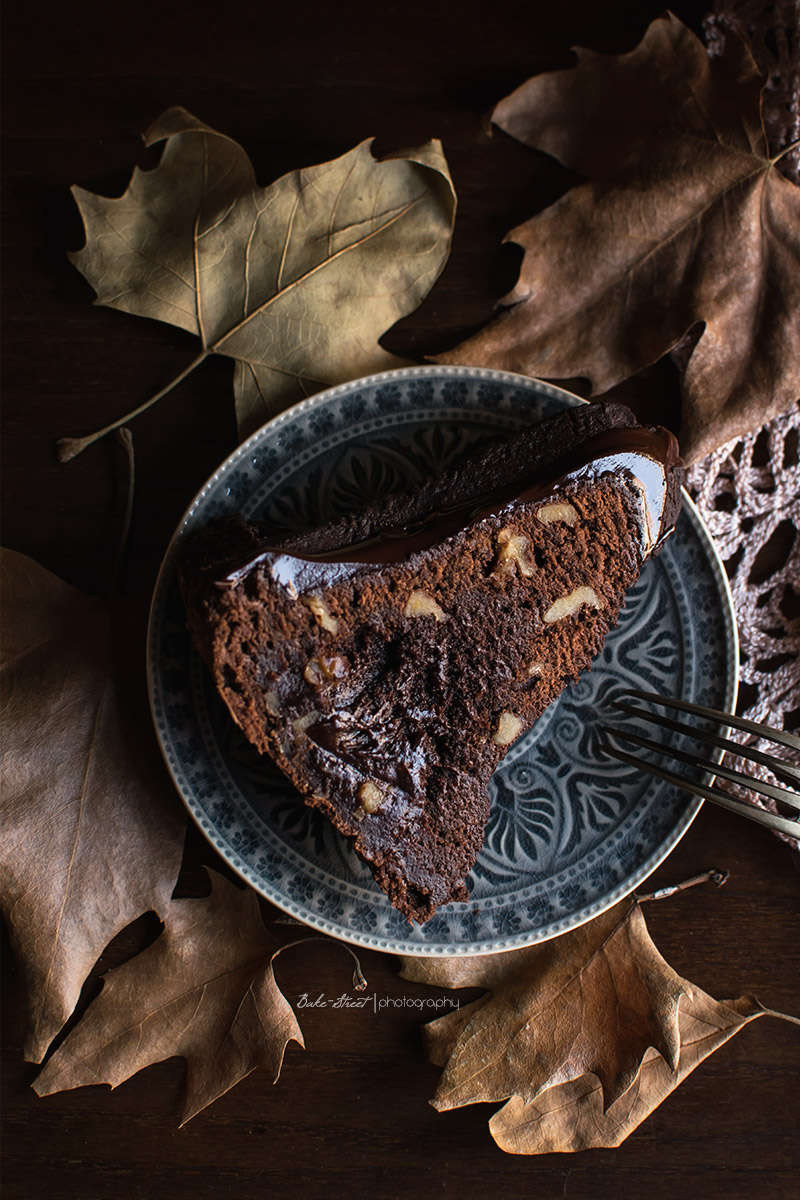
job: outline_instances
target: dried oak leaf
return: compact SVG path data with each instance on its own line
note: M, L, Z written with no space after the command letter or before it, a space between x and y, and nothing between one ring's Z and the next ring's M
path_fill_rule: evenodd
M678 1003L688 986L662 958L649 937L640 908L624 900L588 924L538 946L498 954L458 960L403 959L403 977L444 987L486 987L493 994L426 1025L427 1050L433 1062L446 1066L432 1105L441 1111L474 1102L505 1100L517 1093L530 1103L543 1091L591 1072L600 1080L606 1108L632 1085L648 1047L655 1047L674 1069L679 1056Z
M679 977L660 955L648 933L639 904L626 899L587 924L539 946L477 958L447 961L403 959L403 977L441 987L486 987L490 994L425 1026L428 1058L445 1069L432 1104L441 1111L477 1102L507 1100L488 1125L499 1146L508 1152L530 1154L618 1145L707 1056L749 1020L768 1012L751 997L720 1003Z
M769 156L760 113L762 79L748 50L735 37L728 40L722 59L710 61L701 42L672 14L653 21L637 49L617 57L578 49L576 66L532 78L496 106L491 119L511 136L554 157L588 179L506 236L525 250L518 285L500 303L515 306L438 361L497 367L549 378L586 376L598 394L655 362L702 322L702 331L684 367L682 451L690 461L791 407L800 392L800 190L780 174Z
M277 1080L288 1041L305 1044L292 1008L275 983L272 961L277 949L263 925L256 896L250 889L241 890L212 872L212 893L207 898L173 900L163 913L164 930L149 948L106 976L100 994L43 1069L32 1086L40 1096L84 1085L106 1083L115 1087L146 1066L180 1055L188 1064L183 1124L261 1065Z
M678 1065L674 1071L655 1049L648 1050L633 1085L604 1112L601 1085L591 1074L551 1088L528 1104L516 1093L489 1121L490 1132L500 1148L509 1153L528 1154L575 1151L592 1148L609 1148L619 1146L699 1064L750 1021L769 1012L749 995L730 1001L718 1001L698 989L691 989L682 997L678 1014L681 1043Z
M151 731L148 712L134 712L125 678L118 679L112 665L112 612L105 602L82 593L22 554L3 549L0 553L0 591L4 629L1 654L3 743L1 764L3 836L0 846L0 898L29 999L30 1028L25 1048L26 1058L38 1062L73 1010L89 971L111 939L142 912L166 910L180 867L186 818L167 780L155 746L142 739L136 721Z
M455 212L455 193L439 141L375 160L369 139L332 162L290 172L266 188L258 187L249 158L236 142L212 129L180 107L165 111L144 136L146 145L166 141L159 165L150 171L135 170L127 191L118 199L107 199L78 187L72 188L86 228L86 246L70 258L96 291L98 303L170 323L199 336L203 350L186 371L138 410L157 400L212 352L235 359L234 389L239 434L246 436L271 416L318 389L403 363L378 345L378 337L421 303L443 268L449 251ZM59 456L70 459L94 439L61 439Z

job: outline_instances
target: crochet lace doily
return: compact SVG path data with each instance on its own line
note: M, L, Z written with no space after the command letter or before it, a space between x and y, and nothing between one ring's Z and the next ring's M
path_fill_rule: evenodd
M725 444L688 471L686 483L710 531L728 573L737 619L740 644L740 673L739 714L775 728L797 731L800 726L800 468L798 449L800 438L800 408L771 421L760 431ZM800 765L800 754L739 731L733 735L739 744L758 747ZM777 782L767 768L734 757L729 763L750 776ZM718 785L775 812L774 803L745 788L718 780ZM800 840L786 838L787 842L800 850Z

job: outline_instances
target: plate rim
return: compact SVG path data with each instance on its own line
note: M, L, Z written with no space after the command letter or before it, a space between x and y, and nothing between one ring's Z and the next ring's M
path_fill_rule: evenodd
M194 809L171 765L154 705L155 672L153 656L157 604L179 546L193 518L209 491L266 435L286 423L363 386L429 375L479 378L541 392L564 401L571 407L591 403L569 390L537 378L491 368L446 364L424 364L390 369L331 386L277 414L232 450L205 481L184 511L168 543L152 590L146 640L146 675L150 712L160 751L172 783L194 824L231 870L277 909L315 930L352 945L413 958L475 957L538 945L589 922L632 893L659 867L684 837L705 802L695 797L689 802L683 817L639 868L598 901L540 930L518 933L485 943L443 944L430 948L360 931L343 930L334 922L305 910L302 904L269 892L247 864L223 843L204 815ZM735 712L739 683L739 638L732 595L723 562L697 506L683 486L683 507L707 554L721 604L727 653L724 709ZM723 753L715 752L718 761Z

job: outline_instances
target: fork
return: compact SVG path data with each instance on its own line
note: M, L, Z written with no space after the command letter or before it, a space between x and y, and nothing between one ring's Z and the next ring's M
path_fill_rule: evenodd
M728 713L647 692L632 690L611 704L618 710L667 730L676 731L704 744L767 767L779 779L790 785L788 789L747 775L707 756L664 745L623 729L601 726L599 731L606 736L600 747L606 754L792 838L800 838L800 768L772 754L754 747L744 746L724 736L731 728L746 732L800 752L800 739L792 734ZM708 772L713 776L742 785L796 811L797 816L784 816L743 800L707 783L697 783L656 764L626 752L607 742L608 735ZM689 723L630 704L628 698L649 703L719 725L724 733L696 728L696 720Z

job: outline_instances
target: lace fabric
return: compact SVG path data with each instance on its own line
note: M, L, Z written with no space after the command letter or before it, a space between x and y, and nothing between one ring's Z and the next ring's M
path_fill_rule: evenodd
M686 485L706 522L728 573L739 629L741 678L738 711L741 715L776 728L797 731L800 726L800 463L797 452L800 441L800 408L772 420L759 431L723 445L688 471ZM745 788L719 780L717 785L775 812L775 803ZM730 764L755 777L779 783L766 767L735 759ZM733 735L738 743L776 753L775 745L739 731ZM779 748L779 755L800 766L800 752ZM798 850L800 840L779 835Z

